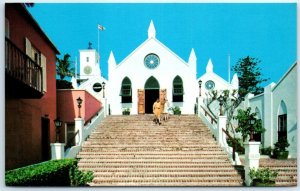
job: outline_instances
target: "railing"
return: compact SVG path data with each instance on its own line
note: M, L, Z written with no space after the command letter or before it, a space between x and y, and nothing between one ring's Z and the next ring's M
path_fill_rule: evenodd
M233 139L229 133L230 132L228 132L224 129L222 129L222 130L232 142L232 157L233 161L236 161L235 156L235 154L237 143L235 139Z
M83 142L88 138L92 131L93 130L98 126L105 117L105 107L102 107L101 110L96 113L89 121L89 123L85 124L83 128L82 126L82 133L81 131L82 137L79 136L80 133L77 130L76 135L74 135L75 140L78 135L80 140L79 142L80 143L67 149L65 153L65 158L75 158L76 156L79 152L81 148Z
M6 37L5 42L5 70L7 74L16 79L21 81L25 84L31 87L40 92L44 91L43 90L43 86L42 79L43 81L42 67L40 66L34 61L15 45L8 39Z
M208 127L212 133L215 139L220 145L228 155L230 160L231 160L232 164L236 165L240 165L241 164L240 159L236 150L237 143L236 142L224 128L223 130L225 124L224 122L223 127L219 120L219 122L202 106L199 106L199 112L198 114L199 116ZM224 134L226 134L233 142L233 147L231 147L228 145ZM200 109L200 107L202 108L203 112Z
M211 113L206 110L203 106L199 106L203 109L204 113L205 114L203 115L208 116L210 117L210 121L212 125L214 123L217 124L217 120L213 117Z

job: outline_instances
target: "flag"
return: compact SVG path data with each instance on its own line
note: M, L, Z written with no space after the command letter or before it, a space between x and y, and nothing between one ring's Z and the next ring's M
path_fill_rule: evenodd
M98 29L102 30L106 30L106 28L101 25L98 24Z

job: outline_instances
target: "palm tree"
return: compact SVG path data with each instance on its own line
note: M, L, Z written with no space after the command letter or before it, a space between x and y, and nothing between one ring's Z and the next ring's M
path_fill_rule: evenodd
M70 68L71 63L69 59L70 57L70 55L69 54L65 54L63 58L64 59L61 59L57 57L56 58L58 64L56 66L56 71L58 75L59 75L61 80L63 80L66 76L71 77L75 75L75 70L74 68Z

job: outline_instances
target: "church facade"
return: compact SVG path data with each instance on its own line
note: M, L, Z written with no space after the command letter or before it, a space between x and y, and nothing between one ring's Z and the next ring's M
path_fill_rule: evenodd
M160 99L162 103L166 97L172 107L178 106L183 114L193 114L197 98L199 95L199 80L203 79L203 83L205 83L209 80L206 76L202 76L202 78L197 79L197 58L194 49L192 48L187 62L185 61L177 55L156 38L156 32L153 21L151 21L148 30L148 38L121 62L120 63L116 63L113 52L111 52L108 62L108 73L107 98L110 108L111 114L122 114L122 112L125 108L129 108L132 114L143 114L152 113L152 106L156 99ZM225 82L222 87L231 89L231 84L223 80ZM212 64L210 60L208 67L210 72L212 72ZM218 75L211 78L220 78ZM209 89L214 88L208 86Z

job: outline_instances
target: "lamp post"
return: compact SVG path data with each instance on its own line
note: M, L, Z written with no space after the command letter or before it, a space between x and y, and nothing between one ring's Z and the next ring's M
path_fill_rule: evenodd
M253 127L256 121L256 119L255 118L251 116L248 122L250 127L250 140L248 141L255 141L253 134L254 134L254 128Z
M81 105L83 100L79 97L76 99L78 106L78 110L79 108L78 113L78 118L81 118L81 111L80 113Z
M54 122L56 129L56 141L54 142L58 143L59 141L60 127L61 129L62 123L62 122L58 116L54 121Z
M220 116L223 116L223 112L222 108L224 100L224 97L221 95L218 99L220 107Z
M200 80L198 81L199 89L199 95L201 98L201 92L202 80Z
M103 80L102 84L103 92L103 98L105 98L105 82Z

